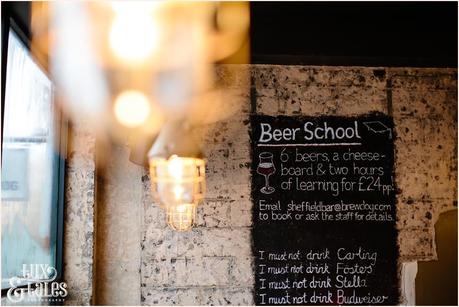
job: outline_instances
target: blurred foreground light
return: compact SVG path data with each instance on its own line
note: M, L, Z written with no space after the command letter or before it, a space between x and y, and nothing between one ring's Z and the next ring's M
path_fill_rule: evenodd
M141 63L142 62L149 58L157 47L159 42L159 31L158 26L154 21L148 12L144 12L137 10L124 10L117 14L111 26L109 37L109 42L112 52L120 59L131 64Z
M150 105L147 97L141 92L132 90L128 90L123 92L119 94L115 101L114 107L114 111L116 118L119 122L125 126L130 127L135 127L143 124L149 115L150 111Z
M231 94L226 80L236 81L238 97L242 91L248 89L250 72L246 69L242 77L239 71L225 68L215 71L214 64L237 56L244 63L248 60L250 12L248 2L134 1L56 1L33 6L33 45L49 57L51 70L56 83L63 109L68 110L70 115L93 127L99 137L107 136L118 143L124 142L128 136L132 146L136 146L136 163L144 165L147 159L145 150L149 147L148 157L152 181L152 191L157 202L166 209L168 226L179 231L189 230L195 222L197 207L204 197L205 181L205 166L200 145L210 124L229 117L237 111L244 101Z
M205 191L205 163L203 159L187 157L180 157L176 155L172 155L169 159L158 157L150 157L150 164L151 188L153 194L154 200L160 204L166 211L167 224L173 229L179 231L187 231L191 229L195 223L196 217L196 209L199 203L203 200Z
M107 1L108 4L115 13L122 14L127 11L131 11L140 12L144 14L146 13L150 13L157 9L162 5L161 1L134 1L130 0L128 1L116 0L114 1Z
M237 73L225 69L225 79L214 72L214 63L233 57L248 57L247 41L250 19L249 2L136 1L55 1L51 2L34 2L32 6L32 47L49 60L49 66L56 84L60 107L72 118L84 122L100 136L122 142L134 132L129 127L137 126L135 139L152 139L163 129L162 125L172 121L185 121L194 126L215 122L231 116L227 105L235 106L243 100L234 103L231 95L227 95L226 80L230 80ZM121 101L115 108L113 97L126 89L136 89L149 99L150 117L136 116L136 106L131 103L128 109ZM237 77L238 88L246 87L245 77ZM120 121L123 125L112 125ZM233 111L239 108L231 107Z
M96 49L92 42L94 38L93 27L90 22L90 16L83 2L73 1L68 2L60 1L50 2L53 12L49 21L52 33L52 44L50 37L49 47L50 69L60 94L63 95L64 109L69 112L72 117L92 124L96 130L106 123L104 116L106 112L110 95L108 81L98 62ZM35 19L35 24L39 23Z

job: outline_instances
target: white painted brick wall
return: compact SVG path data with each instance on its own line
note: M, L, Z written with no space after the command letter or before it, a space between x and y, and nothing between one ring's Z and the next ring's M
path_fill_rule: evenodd
M253 305L252 291L253 279L250 230L251 225L249 127L248 116L251 108L250 93L250 76L253 77L257 96L256 105L258 113L274 115L356 115L373 111L379 111L393 116L396 128L396 182L400 192L397 196L399 239L401 261L431 260L436 258L433 226L439 214L447 210L456 209L457 181L456 153L457 117L457 69L430 69L286 66L266 65L232 65L219 67L216 72L220 82L227 89L228 117L217 123L195 128L196 136L202 140L207 163L207 194L204 203L199 207L197 227L188 233L176 233L166 227L164 211L152 203L149 188L150 184L147 170L131 179L141 185L141 206L122 205L118 210L120 224L130 215L129 210L139 210L141 234L120 234L115 216L105 231L115 241L130 242L140 235L139 258L128 256L122 264L131 271L139 270L141 305ZM82 232L91 234L91 230L82 230L89 211L76 212L69 226L66 239L73 249L67 252L67 265L78 270L79 256L86 248L78 235ZM106 250L98 264L110 264L100 270L110 293L119 293L120 297L139 286L131 286L118 282L121 270L111 270L110 250ZM84 139L79 139L79 152L70 161L68 176L75 176L79 172L80 158L91 154ZM76 177L68 194L77 204L86 190L89 177ZM72 290L74 302L89 303L90 292L85 283L78 287L77 276L69 276L75 286ZM110 198L112 205L127 192L122 186ZM131 174L129 170L138 167L127 163L122 166ZM119 303L114 297L111 304ZM111 248L122 246L113 243ZM129 248L135 249L135 245L128 244Z

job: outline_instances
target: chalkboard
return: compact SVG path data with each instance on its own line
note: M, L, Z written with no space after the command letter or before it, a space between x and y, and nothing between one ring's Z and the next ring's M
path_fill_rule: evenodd
M393 121L390 117L377 113L356 117L344 117L328 116L321 117L251 116L252 193L253 213L252 249L255 261L255 282L254 299L257 305L395 305L399 303L399 282L397 272L398 255L395 206Z

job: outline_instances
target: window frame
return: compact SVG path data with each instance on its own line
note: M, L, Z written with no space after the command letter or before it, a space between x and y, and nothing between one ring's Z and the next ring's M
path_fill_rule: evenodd
M59 108L54 107L52 116L55 121L56 150L53 158L56 169L53 173L52 183L53 187L52 206L51 217L51 238L56 240L56 246L54 258L57 274L56 281L63 282L63 268L64 221L65 183L65 176L67 152L68 126L68 122ZM34 62L51 81L54 84L49 72L42 63L43 55L32 53L30 46L30 32L27 25L22 24L20 20L6 3L2 3L2 34L1 57L2 61L1 70L1 117L2 121L1 146L1 151L3 154L3 134L5 102L5 95L7 72L8 44L10 35L10 31L14 32L21 42L25 46ZM10 287L1 288L1 296L4 297ZM52 103L56 104L55 95ZM27 287L27 285L17 287Z

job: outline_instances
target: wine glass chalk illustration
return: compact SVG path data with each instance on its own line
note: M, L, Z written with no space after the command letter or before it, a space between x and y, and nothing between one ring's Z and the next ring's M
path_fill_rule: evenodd
M269 152L262 152L259 156L259 164L257 168L257 173L264 176L265 182L265 186L260 189L260 192L265 194L269 194L274 193L275 189L269 185L269 177L273 174L274 174L276 170L273 161L273 154Z

